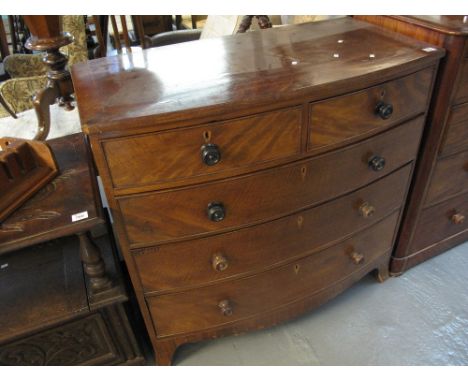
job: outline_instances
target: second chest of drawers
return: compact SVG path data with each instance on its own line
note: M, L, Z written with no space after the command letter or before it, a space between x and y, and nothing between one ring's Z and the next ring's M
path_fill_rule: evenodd
M392 261L391 269L394 274L400 274L410 268L463 242L468 239L468 40L468 25L465 21L466 16L436 16L362 16L362 18L391 30L443 47L447 52L440 66L428 116L425 136L418 160L414 183L403 222L400 235Z

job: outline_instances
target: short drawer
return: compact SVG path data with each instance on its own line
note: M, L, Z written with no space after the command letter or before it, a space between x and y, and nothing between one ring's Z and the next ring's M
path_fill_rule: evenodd
M292 164L243 176L210 183L171 190L117 198L126 231L132 248L150 245L204 234L224 231L284 216L298 210L318 204L355 190L385 176L413 160L417 152L423 124L423 118L419 118L389 131L344 149Z
M468 191L468 150L467 151L438 160L438 161L434 170L426 198L425 205L429 206L447 199L458 194Z
M440 155L444 156L459 152L468 149L468 102L452 108L447 124L447 126L443 143L440 149Z
M254 116L188 128L184 128L104 141L102 145L114 188L138 187L197 177L208 174L221 174L227 171L296 155L300 152L302 113L300 106L261 114Z
M194 289L186 292L162 295L155 297L147 297L147 303L155 325L157 336L162 337L207 329L232 323L285 305L300 300L329 287L366 267L369 264L388 254L391 249L396 224L398 220L397 212L371 228L335 246L301 259L259 274L236 280L220 283L213 286Z
M454 103L457 104L468 101L468 58L466 58L463 62L461 69L461 71L457 81L458 85L456 93L454 100Z
M450 237L458 234L464 231L468 230L468 193L466 193L426 209L422 211L413 238L410 252L413 253L417 252Z
M143 287L145 292L158 292L191 287L260 271L319 250L368 227L397 210L401 207L406 191L412 165L409 165L362 189L328 203L270 222L214 236L142 249L132 251Z
M308 150L312 150L327 146L335 146L348 141L398 123L404 120L425 112L430 91L433 73L433 69L429 68L405 77L354 93L311 104L310 109L310 118Z

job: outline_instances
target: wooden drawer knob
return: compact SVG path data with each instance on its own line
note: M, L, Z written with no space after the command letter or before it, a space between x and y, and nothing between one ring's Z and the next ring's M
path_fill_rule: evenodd
M218 146L215 144L209 143L211 144L205 144L201 146L201 157L204 164L208 166L212 166L218 163L221 159L221 153Z
M221 313L225 316L231 316L233 313L233 311L231 303L229 300L222 300L218 303L218 307L220 308Z
M463 224L465 220L465 216L459 213L455 213L451 218L452 223L457 224L455 225Z
M228 260L227 259L224 255L220 253L217 253L213 255L212 260L212 266L215 271L220 272L224 271L228 268L229 264Z
M374 207L370 204L368 202L363 202L359 208L359 214L365 218L368 218L372 216L375 212L375 207Z
M380 171L384 169L386 163L385 158L384 158L380 156L376 155L374 156L373 156L369 159L368 164L369 168L373 170L374 171Z
M375 113L379 116L384 120L390 118L393 113L393 105L389 103L381 102L379 102L376 106Z
M354 251L350 254L350 256L354 264L358 265L363 263L365 259L364 255L358 252Z
M218 222L223 220L225 217L225 210L224 205L220 202L213 202L208 205L207 210L207 214L210 220L214 222Z

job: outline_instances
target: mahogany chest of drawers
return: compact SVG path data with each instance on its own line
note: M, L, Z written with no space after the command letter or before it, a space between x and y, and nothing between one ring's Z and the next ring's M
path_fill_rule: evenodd
M184 343L266 327L298 315L335 296L375 269L381 281L387 277L389 262L413 170L438 62L444 51L352 19L341 19L313 24L304 24L147 50L143 54L105 58L74 66L72 71L83 129L87 135L111 205L119 240L159 364L169 364L176 347Z
M409 268L467 240L468 236L468 163L468 16L365 16L366 20L392 30L444 48L447 53L440 66L427 120L427 125L415 174L415 179L391 266L391 271L395 274L400 274Z

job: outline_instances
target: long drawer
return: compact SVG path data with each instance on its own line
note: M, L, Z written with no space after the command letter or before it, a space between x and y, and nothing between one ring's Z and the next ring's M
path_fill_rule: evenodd
M145 292L162 292L180 288L188 288L203 284L256 272L321 249L325 245L330 245L373 224L401 207L406 191L411 165L409 165L364 188L338 199L290 216L259 225L209 237L136 250L133 253L141 281Z
M468 230L468 193L465 193L429 208L422 211L419 219L417 225L412 242L410 253L414 253L462 232Z
M172 190L118 198L128 238L132 247L145 246L198 235L224 231L280 217L310 206L316 205L357 189L390 173L413 160L417 151L424 119L421 117L377 136L341 150L296 163L236 178Z
M391 249L395 229L398 218L398 211L371 228L337 245L307 257L256 275L232 281L220 283L213 286L194 289L186 292L162 295L155 297L147 297L147 303L155 324L158 337L162 337L207 329L241 320L307 297L344 279L388 253ZM280 284L288 287L279 288ZM190 312L190 319L186 317Z
M357 92L311 104L310 109L310 120L308 149L313 150L321 147L343 143L350 139L379 130L415 116L424 112L427 105L433 69L426 69L405 77Z
M461 105L453 107L450 114L447 124L448 125L442 145L440 149L440 155L444 156L463 151L468 149L468 102Z
M441 159L437 163L433 173L426 199L425 205L429 206L447 199L458 194L468 191L468 151L464 151L464 152Z
M114 188L124 188L158 184L163 182L188 179L208 174L221 174L237 168L245 168L254 164L264 163L278 159L291 157L300 153L302 114L302 107L294 107L227 121L186 128L103 141L103 147Z

